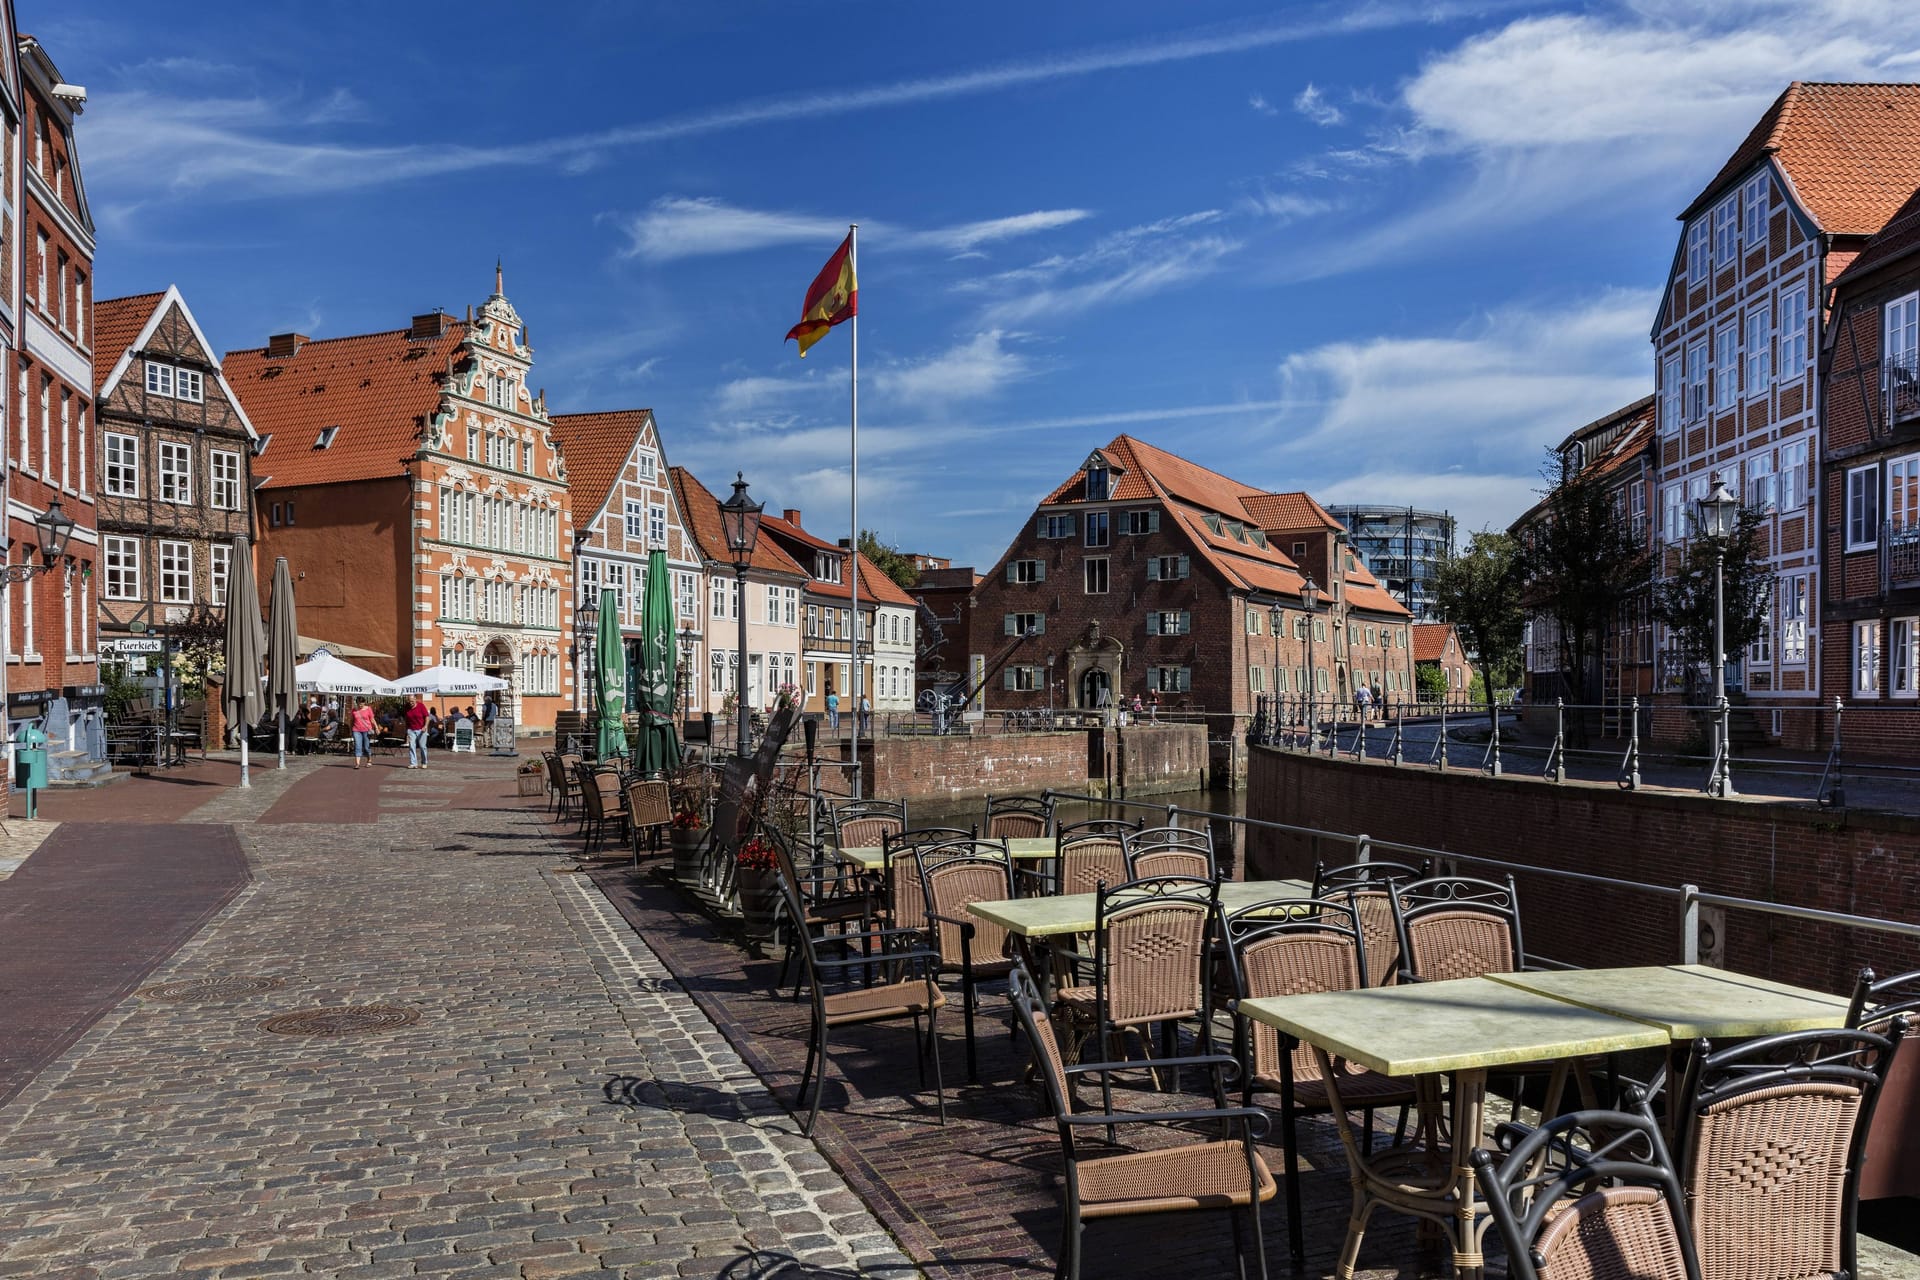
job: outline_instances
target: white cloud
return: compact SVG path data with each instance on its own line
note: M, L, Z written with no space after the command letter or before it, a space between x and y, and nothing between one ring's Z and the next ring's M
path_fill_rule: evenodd
M1274 430L1275 456L1313 476L1312 487L1343 497L1360 497L1360 479L1379 476L1430 477L1432 494L1478 495L1468 513L1478 523L1505 524L1531 504L1543 450L1574 428L1647 394L1652 387L1645 329L1655 301L1651 292L1616 290L1561 311L1515 306L1483 315L1451 334L1339 341L1288 356L1277 370L1286 403ZM1375 501L1431 501L1401 485Z
M712 197L694 198L671 196L658 199L645 211L622 221L630 242L621 255L659 262L694 256L720 255L794 243L832 244L845 237L849 224L840 220L792 212L743 209ZM1045 210L927 230L911 230L880 221L861 224L861 244L965 252L983 245L1044 232L1091 217L1085 209Z
M947 406L991 397L1013 383L1033 375L1029 358L1007 347L1003 330L994 329L982 332L940 354L879 369L870 378L875 396L897 407L911 406L937 415Z
M788 378L756 375L733 379L722 385L715 399L715 411L725 415L750 414L772 405L787 404L798 398L803 398L834 387L845 389L844 369L837 378L811 369L806 376Z
M1293 109L1313 123L1322 127L1331 127L1342 123L1346 117L1341 110L1326 100L1321 91L1310 81L1293 100Z
M1278 112L1277 108L1273 107L1263 95L1257 92L1250 95L1248 105L1256 113L1268 116L1276 116Z
M1224 218L1222 209L1206 209L1142 224L1105 235L1079 254L1049 256L1026 266L970 280L955 287L963 292L994 295L986 311L992 323L1008 326L1038 317L1073 314L1106 304L1148 296L1207 276L1241 246L1238 240L1216 233L1188 234Z
M1335 202L1327 198L1305 196L1297 192L1275 192L1263 190L1258 193L1244 198L1240 206L1250 212L1283 222L1290 222L1327 212L1337 207Z

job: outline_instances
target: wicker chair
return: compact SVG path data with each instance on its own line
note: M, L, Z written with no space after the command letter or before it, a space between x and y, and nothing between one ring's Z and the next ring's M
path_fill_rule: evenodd
M1280 899L1248 907L1225 916L1221 932L1228 941L1233 975L1236 1055L1242 1063L1245 1105L1254 1106L1256 1092L1280 1094L1291 1256L1296 1264L1304 1263L1303 1219L1299 1183L1297 1122L1300 1115L1328 1113L1332 1108L1331 1095L1314 1050L1273 1028L1238 1015L1237 1000L1364 988L1368 970L1363 936L1357 908L1348 894L1341 899ZM1397 1141L1416 1093L1411 1083L1336 1060L1339 1090L1346 1107L1362 1110L1369 1143L1375 1107L1401 1107Z
M852 868L814 856L805 869L798 868L790 841L776 829L763 832L774 847L780 875L794 887L802 909L799 915L789 917L785 953L774 983L775 994L786 984L788 971L795 971L793 999L800 998L803 973L795 968L799 960L800 934L807 934L816 946L867 937L878 910L868 882ZM787 899L781 898L781 910L787 910ZM857 925L857 936L848 932Z
M1007 929L971 915L968 909L975 902L1005 901L1013 896L1010 862L1000 842L982 841L973 843L971 853L965 844L936 845L926 850L918 865L931 942L939 957L938 972L944 976L958 976L961 985L968 1080L977 1081L975 1026L979 984L1008 977L1014 963L1009 954Z
M1046 895L1094 892L1101 883L1114 884L1128 879L1125 842L1128 835L1138 829L1135 825L1107 820L1094 820L1062 827L1056 834L1055 854L1037 864L1016 868L1016 878L1025 893Z
M1129 877L1134 878L1169 876L1184 876L1211 879L1216 875L1210 832L1174 827L1141 830L1126 837L1125 846Z
M1172 1051L1173 1034L1179 1021L1197 1018L1203 1054L1211 1050L1211 990L1204 973L1207 946L1218 905L1218 882L1181 877L1166 877L1104 886L1098 891L1091 984L1064 987L1056 994L1056 1005L1072 1038L1068 1056L1076 1059L1082 1045L1091 1038L1113 1059L1111 1048L1129 1032L1137 1034L1151 1063L1150 1028L1160 1025ZM1102 1075L1103 1103L1111 1111L1111 1081Z
M550 784L550 798L559 820L565 821L580 798L579 784L575 771L581 762L581 757L554 752L545 754Z
M636 866L639 859L642 833L646 832L657 842L659 832L668 829L672 821L672 809L669 785L665 780L635 778L626 784L625 794L628 819Z
M1006 796L998 797L988 795L986 804L984 833L990 838L1041 838L1053 833L1054 803L1051 797Z
M1528 1132L1502 1159L1482 1148L1471 1153L1476 1175L1491 1218L1505 1243L1511 1280L1701 1280L1702 1274L1678 1177L1656 1124L1642 1102L1638 1112L1584 1111L1566 1114Z
M1089 1219L1214 1209L1229 1213L1241 1275L1246 1275L1246 1251L1237 1211L1245 1210L1251 1226L1254 1257L1261 1280L1267 1276L1259 1205L1275 1195L1275 1180L1254 1144L1267 1128L1266 1114L1254 1108L1218 1108L1199 1110L1074 1113L1073 1080L1092 1073L1103 1078L1124 1064L1100 1063L1066 1066L1041 996L1030 975L1016 967L1010 980L1012 1001L1051 1104L1064 1156L1065 1215L1056 1280L1079 1280L1084 1222ZM1157 1125L1179 1126L1220 1124L1220 1135L1175 1146L1084 1157L1075 1134L1086 1126ZM1229 1055L1208 1055L1174 1060L1170 1065L1202 1067L1213 1075L1215 1095L1222 1095L1235 1064Z
M1670 1113L1679 1132L1680 1166L1694 1242L1705 1276L1754 1280L1799 1280L1804 1277L1858 1276L1855 1225L1860 1167L1875 1103L1908 1024L1896 1015L1882 1034L1861 1030L1815 1030L1765 1037L1710 1054L1704 1040L1695 1046Z
M1393 901L1394 885L1420 881L1431 874L1431 859L1424 859L1419 866L1383 861L1365 861L1329 868L1322 862L1316 862L1312 892L1314 898L1338 897L1350 892L1354 895L1372 985L1390 985L1398 980L1401 954Z
M1859 1197L1866 1200L1920 1195L1920 1145L1906 1140L1904 1116L1914 1114L1916 1097L1920 1097L1920 1054L1909 1052L1898 1055L1883 1084L1888 1112L1865 1157ZM1895 1016L1905 1016L1910 1023L1920 1015L1920 970L1879 979L1871 968L1862 970L1855 985L1846 1026L1884 1033Z
M586 852L591 856L605 835L610 824L618 821L623 839L629 815L620 775L616 769L600 768L583 763L575 767L582 804L581 831L586 837Z
M882 864L877 893L878 914L892 926L925 931L927 910L920 872L923 851L960 842L966 852L972 852L969 842L975 839L975 829L929 827L889 834L882 842ZM1004 845L996 845L1004 852Z
M833 810L833 822L837 848L880 847L887 835L897 834L907 828L906 809L904 803L876 800L844 801Z
M810 931L797 928L795 950L803 962L803 979L810 992L811 1020L807 1055L796 1097L796 1108L808 1098L808 1083L813 1082L810 1106L800 1132L810 1137L819 1113L827 1066L827 1033L835 1027L912 1020L921 1085L925 1083L927 1058L932 1057L939 1121L946 1124L944 1085L935 1040L938 1013L946 1001L935 980L936 953L918 945L922 936L916 930L869 930L862 938L877 948L868 954L833 959L819 954L819 944ZM824 975L864 969L869 976L882 965L897 968L897 978L828 992ZM783 873L779 878L785 908L793 919L805 918L806 908L791 877ZM813 1078L817 1063L820 1078Z
M1400 950L1400 981L1435 981L1522 971L1525 967L1517 893L1511 875L1503 883L1457 876L1426 877L1400 886L1391 898Z

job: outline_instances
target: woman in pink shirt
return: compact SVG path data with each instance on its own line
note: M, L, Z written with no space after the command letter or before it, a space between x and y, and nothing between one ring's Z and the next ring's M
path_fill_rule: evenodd
M365 698L356 699L356 705L351 715L350 726L352 730L356 769L371 766L371 738L375 728L375 715L372 707Z

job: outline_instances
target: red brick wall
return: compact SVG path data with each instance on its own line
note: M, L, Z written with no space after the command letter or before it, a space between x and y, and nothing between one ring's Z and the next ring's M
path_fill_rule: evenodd
M1693 796L1639 793L1317 759L1256 747L1248 772L1247 816L1440 849L1669 887L1692 882L1706 891L1901 920L1920 919L1920 820L1901 816L1719 801ZM1672 963L1680 959L1678 900L1634 892L1518 874L1526 947L1533 953L1588 966ZM1842 993L1865 964L1885 974L1920 967L1920 945L1905 939L1748 913L1729 912L1726 922L1726 967ZM1256 831L1249 839L1248 873L1272 876L1310 875L1316 851L1303 839ZM1326 841L1318 854L1331 862L1349 853ZM1462 874L1503 874L1462 862ZM1375 849L1374 857L1395 859L1393 851Z
M986 733L970 736L882 737L862 754L869 795L909 801L964 799L994 794L1033 793L1049 788L1080 791L1112 769L1116 788L1124 777L1130 794L1197 787L1206 757L1205 731L1199 726L1172 725L1116 730L1109 739L1104 731L1036 733Z

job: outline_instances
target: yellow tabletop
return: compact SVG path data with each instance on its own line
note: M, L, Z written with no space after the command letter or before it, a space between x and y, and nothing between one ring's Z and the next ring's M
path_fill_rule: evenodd
M1487 978L1471 978L1388 987L1243 1000L1239 1007L1250 1019L1280 1029L1341 1057L1394 1077L1460 1071L1661 1046L1669 1036L1658 1027L1586 1008Z
M1673 1040L1682 1041L1700 1037L1749 1036L1844 1026L1849 1002L1844 998L1700 964L1489 975L1496 981L1593 1010L1642 1021L1664 1029Z
M1052 856L1056 847L1054 837L1035 837L1031 838L1012 838L1007 841L1011 857L1016 861L1039 859ZM839 850L840 861L869 870L880 870L884 864L882 846L854 846Z
M1091 932L1096 926L1097 894L1085 893L972 903L968 910L977 916L1004 927L1016 935L1036 938ZM1298 898L1310 896L1311 885L1301 880L1223 881L1218 898L1223 909L1230 912L1274 898Z

